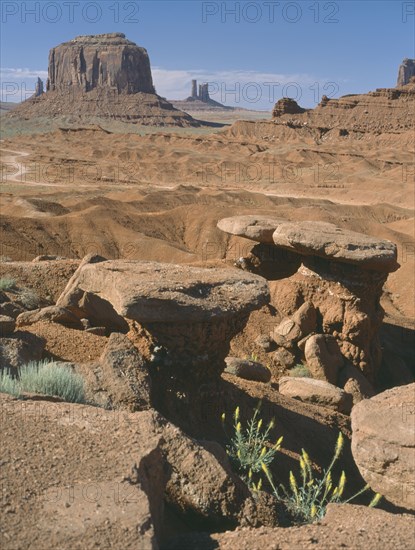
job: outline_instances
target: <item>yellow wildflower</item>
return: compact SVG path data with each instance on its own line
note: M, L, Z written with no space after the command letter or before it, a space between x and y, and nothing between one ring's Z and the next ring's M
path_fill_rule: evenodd
M267 465L263 462L261 462L261 467L263 471L264 471L266 475L269 475L269 471Z
M346 476L344 471L342 471L339 484L339 495L337 496L341 497L343 493L345 486L346 480Z
M339 457L344 445L344 438L342 433L340 432L337 440L335 453L335 457L336 459Z
M376 493L374 497L371 502L370 501L369 507L374 507L378 504L382 497L383 496L379 493Z
M331 484L331 473L330 471L327 475L325 485L327 486L325 487L329 486L330 482Z
M292 471L290 471L290 477L289 475L290 483L291 487L294 493L297 494L297 484L296 479Z
M277 441L275 445L274 444L274 449L279 450L280 447L283 440L283 436L281 436Z

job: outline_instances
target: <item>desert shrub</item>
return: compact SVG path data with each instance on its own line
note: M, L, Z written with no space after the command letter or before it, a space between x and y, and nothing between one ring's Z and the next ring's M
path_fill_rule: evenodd
M269 441L269 435L275 424L274 420L270 421L267 426L263 426L263 421L259 417L260 403L254 411L253 417L248 422L247 426L244 430L239 419L240 414L239 407L236 408L233 417L233 425L234 433L226 450L233 467L243 480L247 482L251 487L256 488L254 478L254 474L261 474L262 464L269 465L274 459L276 454L280 448L282 441L282 436L273 446ZM223 425L225 422L225 414L223 414L222 419ZM262 482L257 479L257 484Z
M49 361L46 360L37 362L30 362L18 369L18 379L13 378L10 372L6 369L1 372L0 383L0 392L8 393L13 395L18 396L24 391L60 397L67 402L80 403L85 403L84 383L81 376L75 373L68 367L57 365Z
M312 377L310 372L308 368L304 365L302 364L298 364L291 368L289 372L289 376L294 377Z
M27 288L23 288L25 289L20 290L18 300L24 308L29 310L33 310L38 308L40 304L40 299L37 293L31 289Z
M3 369L0 373L0 392L5 393L16 396L16 397L20 395L20 390L18 380L12 377L11 373L9 369Z
M9 257L4 255L0 255L0 263L3 263L12 262L12 258Z
M273 445L269 442L270 432L276 423L272 420L265 429L259 415L261 403L259 403L252 417L248 422L246 429L241 426L239 406L233 416L233 425L234 433L226 450L233 468L255 493L262 489L261 474L265 474L265 478L278 502L283 505L294 523L311 523L319 520L326 514L326 508L329 503L348 503L371 488L368 485L348 499L343 501L343 496L346 484L346 473L342 471L336 485L333 479L333 468L339 459L343 449L344 443L343 434L339 433L332 460L327 469L317 478L314 474L309 456L303 448L301 453L299 483L293 472L290 471L288 488L280 483L277 489L270 470L270 466L281 447L282 437ZM382 497L377 492L368 506L372 507L376 506ZM222 421L225 425L226 416L222 413Z
M16 280L10 277L6 276L0 278L0 291L10 291L15 289L16 285Z
M332 473L333 466L339 458L344 444L343 436L340 432L337 441L333 458L328 468L324 470L320 479L314 477L310 459L304 448L300 460L300 470L301 484L290 470L288 489L283 485L279 486L281 493L274 484L268 465L263 461L261 465L276 498L284 503L296 523L311 523L320 519L325 515L327 504L332 503L348 503L364 492L370 489L369 484L347 500L342 500L343 493L346 485L346 476L343 470L336 485L333 480ZM373 507L377 505L381 498L380 494L376 493L369 506Z
M26 365L18 368L19 380L22 391L25 391L60 397L68 402L81 403L85 402L84 385L83 378L79 375L74 373L72 369L64 366L56 365L52 362L46 360L38 362L30 362Z

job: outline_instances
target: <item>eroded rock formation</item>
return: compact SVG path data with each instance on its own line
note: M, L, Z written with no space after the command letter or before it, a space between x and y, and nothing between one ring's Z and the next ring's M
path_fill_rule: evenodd
M399 67L398 73L397 84L398 87L406 85L410 82L411 78L415 76L415 59L411 59L405 58Z
M49 57L47 90L68 92L68 88L73 87L83 92L87 92L97 88L114 88L119 93L133 94L140 92L154 94L155 90L153 84L149 58L147 51L129 40L120 32L100 35L81 36L51 49Z
M395 505L415 510L415 384L410 384L386 391L370 399L362 401L352 411L352 450L354 458L364 479L369 483L372 489L380 492Z
M269 281L271 292L271 303L279 313L275 325L271 330L271 336L279 349L284 348L290 356L290 366L294 360L306 360L314 377L336 384L343 369L350 363L360 370L370 382L374 382L380 367L382 354L379 339L379 332L384 313L379 301L388 273L397 270L397 246L391 242L344 230L332 224L319 222L290 222L259 216L239 216L218 221L218 227L228 233L248 238L260 243L253 247L248 258L252 271L266 277Z
M277 118L285 114L300 114L306 111L298 105L296 101L290 98L282 98L277 101L273 110L272 115L273 118Z
M129 337L141 347L148 350L147 357L153 382L153 397L155 406L170 418L190 418L194 414L196 419L201 406L200 393L201 387L214 387L219 382L229 350L231 339L244 328L250 312L268 303L269 291L267 282L261 277L239 271L204 269L151 262L127 261L102 261L96 258L85 258L57 302L57 306L66 308L79 318L87 318L94 324L105 325L108 329L126 332L130 329Z
M59 117L70 115L83 122L88 122L91 117L150 125L169 126L201 126L191 116L177 109L165 99L157 95L153 83L149 58L147 51L129 40L121 33L81 36L52 48L49 55L47 93L36 95L19 105L9 114L13 118Z

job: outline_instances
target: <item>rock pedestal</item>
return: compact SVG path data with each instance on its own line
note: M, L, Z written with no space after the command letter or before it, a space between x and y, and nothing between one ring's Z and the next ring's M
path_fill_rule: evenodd
M263 306L269 301L268 284L264 278L236 270L223 269L219 270L195 268L150 262L128 261L100 261L92 263L90 258L83 261L58 300L57 305L68 309L80 319L88 319L95 325L98 321L110 330L130 330L130 337L137 340L137 344L149 350L150 372L153 384L153 399L155 406L167 416L178 421L189 416L190 412L197 415L201 405L200 392L202 387L213 386L219 382L229 350L231 339L244 328L250 312Z
M263 275L270 281L271 303L283 319L270 334L276 343L296 354L307 348L306 359L311 357L311 342L304 343L303 339L310 333L317 333L312 338L316 341L329 334L336 341L331 346L334 364L321 365L321 358L329 353L319 353L312 366L316 377L336 384L338 374L342 367L341 358L357 367L370 381L374 382L381 363L381 349L379 339L379 331L384 313L380 303L382 288L389 273L398 269L396 245L390 241L375 239L369 236L339 228L332 224L312 221L294 222L263 216L239 216L218 221L218 227L226 232L253 240L259 243L251 249L250 264L256 266L254 272Z

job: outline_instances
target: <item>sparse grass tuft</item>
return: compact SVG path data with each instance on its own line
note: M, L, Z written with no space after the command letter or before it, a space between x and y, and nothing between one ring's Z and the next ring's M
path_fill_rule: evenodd
M47 360L36 362L30 362L18 369L18 379L13 379L9 371L5 370L1 373L0 384L0 391L18 396L24 391L59 397L68 402L79 403L85 403L85 397L83 377L73 372L70 368L54 364L54 363Z
M5 276L7 277L1 277L0 280L0 291L6 291L4 292L15 290L16 286L16 280L10 277Z
M289 376L292 377L306 377L310 378L312 377L311 373L307 367L302 364L298 364L289 370Z
M6 393L12 395L16 397L20 396L20 390L18 380L12 377L11 373L9 369L3 369L0 373L0 393Z
M38 295L34 290L27 288L23 288L25 289L20 290L18 300L25 309L32 310L39 308L40 300Z

